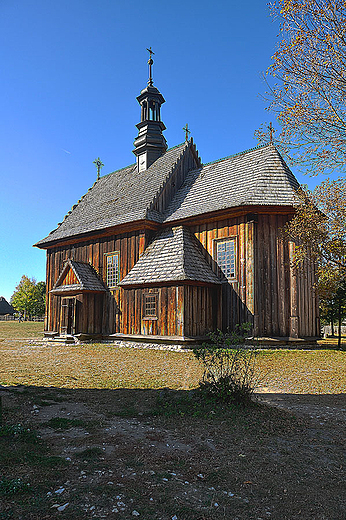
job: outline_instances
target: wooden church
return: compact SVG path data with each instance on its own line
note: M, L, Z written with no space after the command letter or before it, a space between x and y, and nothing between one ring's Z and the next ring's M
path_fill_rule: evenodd
M319 335L318 304L315 288L315 267L306 264L304 271L296 272L291 264L295 244L282 241L280 230L293 215L297 199L298 182L274 146L270 143L203 165L192 138L169 150L163 133L165 126L161 119L161 107L165 100L153 83L151 70L153 61L150 56L148 84L137 98L142 112L134 144L136 163L99 178L50 234L34 245L47 251L47 302L45 328L47 336L73 336L81 338L97 338L157 341L187 341L191 338L202 338L210 331L218 329L226 331L243 322L252 322L254 336L265 338L312 338Z

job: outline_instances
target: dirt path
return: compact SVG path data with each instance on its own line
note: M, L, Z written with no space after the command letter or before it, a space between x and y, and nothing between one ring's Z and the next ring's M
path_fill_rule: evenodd
M266 404L247 411L238 410L230 415L219 415L212 410L207 417L193 417L193 407L190 414L158 416L149 413L159 396L169 403L176 393L168 394L150 390L77 390L18 387L6 390L4 405L12 420L20 407L21 420L30 422L47 444L50 453L64 463L62 469L47 473L30 466L21 467L23 479L36 472L36 495L26 503L6 500L0 508L0 518L31 520L62 518L74 519L105 518L116 519L173 520L344 520L346 512L342 491L345 426L345 395L304 395L269 393L259 395L261 402Z

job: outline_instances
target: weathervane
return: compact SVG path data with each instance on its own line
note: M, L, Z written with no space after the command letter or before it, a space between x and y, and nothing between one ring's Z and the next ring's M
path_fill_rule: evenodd
M94 163L97 168L97 180L101 179L100 178L100 171L101 169L104 165L100 159L99 157L92 162Z
M271 121L268 127L268 128L270 132L270 142L273 143L273 135L275 132L275 130L272 125L272 123Z
M152 68L153 62L152 55L156 54L152 51L151 47L151 45L149 49L147 48L148 53L149 51L150 56L148 61L149 69L149 75L148 86L153 86L152 72Z
M186 143L189 139L189 135L191 132L188 127L188 126L187 122L184 128L183 126L183 130L185 131L185 137Z

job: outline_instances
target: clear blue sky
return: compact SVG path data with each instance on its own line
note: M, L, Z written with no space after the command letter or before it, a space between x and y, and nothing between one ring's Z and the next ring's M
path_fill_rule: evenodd
M34 277L39 281L45 279L45 251L33 248L32 244L47 235L94 182L97 173L92 161L99 156L105 164L102 175L134 162L133 141L137 133L135 124L139 122L140 112L136 97L146 85L148 72L146 47L152 46L155 52L153 73L155 86L159 88L167 101L162 109L162 118L167 128L165 135L170 148L184 140L183 127L187 121L204 163L256 146L254 131L265 121L275 121L274 116L267 113L260 95L265 89L261 75L268 67L277 42L278 25L270 16L266 1L204 0L144 1L94 0L0 0L0 65L2 76L0 84L1 123L0 127L1 165L0 200L1 215L0 236L0 294L9 300L22 275ZM301 182L310 182L310 178L298 177Z

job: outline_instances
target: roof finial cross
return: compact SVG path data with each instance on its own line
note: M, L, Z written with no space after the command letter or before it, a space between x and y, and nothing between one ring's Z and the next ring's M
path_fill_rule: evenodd
M272 123L271 121L268 127L270 134L270 142L273 143L273 135L275 132L275 130L272 125Z
M97 168L97 180L101 179L100 178L100 171L101 169L104 165L100 159L99 157L92 162L94 163Z
M183 126L183 130L185 131L185 137L186 143L189 139L189 135L191 132L188 127L188 123L187 122L184 128Z
M147 48L148 53L149 51L150 56L148 61L149 67L149 75L148 86L153 86L152 72L152 68L153 62L152 55L156 54L152 51L151 47L151 45L149 49Z

